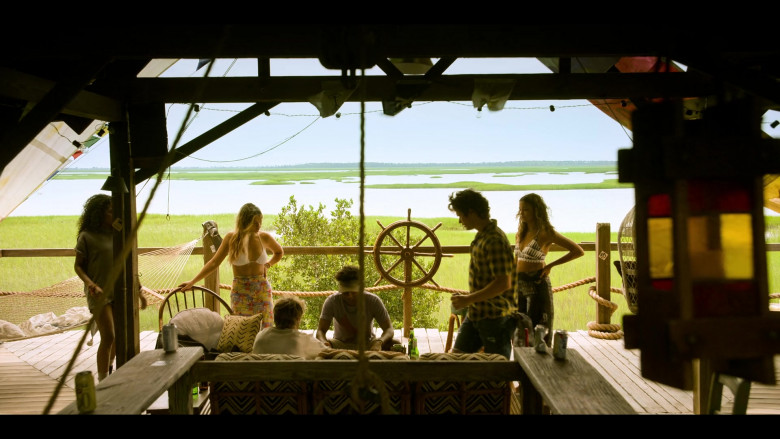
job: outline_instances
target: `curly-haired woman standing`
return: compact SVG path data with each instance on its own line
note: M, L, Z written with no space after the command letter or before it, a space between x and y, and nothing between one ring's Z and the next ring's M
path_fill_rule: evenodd
M519 300L519 312L528 314L534 326L542 323L549 329L545 339L546 345L551 346L553 326L553 294L549 274L552 268L573 260L584 255L584 250L573 241L557 232L550 222L548 213L549 209L542 197L532 192L520 198L517 216L519 222L516 237L516 254L517 260L515 286ZM549 264L545 264L545 259L552 243L562 247L568 252Z
M112 229L113 213L111 196L104 194L97 194L92 196L85 202L82 213L78 221L77 243L75 249L76 255L74 267L75 272L83 282L89 310L94 316L100 336L100 342L97 352L97 369L99 382L107 377L116 355L113 310L113 293L106 292L113 261L113 236Z

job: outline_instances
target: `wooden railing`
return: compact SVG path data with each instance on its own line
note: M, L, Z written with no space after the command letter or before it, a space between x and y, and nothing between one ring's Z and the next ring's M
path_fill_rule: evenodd
M285 255L345 255L358 254L360 249L356 246L291 246L283 248ZM38 249L0 249L0 257L75 257L75 250L71 248L42 248ZM440 246L443 254L469 254L469 246L465 245L458 246ZM138 247L138 255L164 249L160 247ZM595 242L583 242L579 244L586 252L595 250ZM203 247L198 246L193 248L192 255L204 255ZM433 247L427 246L422 246L417 249L422 252L433 252ZM556 252L565 250L561 247L553 245L550 251ZM373 246L363 246L364 252L373 253ZM780 244L767 244L769 250L769 246L774 246L773 251L780 251ZM618 251L618 243L610 243L611 251Z
M319 247L307 246L282 247L286 255L343 255L358 254L359 247L355 246L323 246ZM5 257L75 257L75 250L71 248L41 248L39 249L0 249L0 258ZM469 254L469 245L459 246L440 246L443 254ZM578 244L587 252L594 252L597 245L593 242L582 242ZM780 251L780 244L776 243L765 243L767 252ZM139 254L165 249L160 247L138 247ZM194 247L192 255L203 255L203 247ZM554 252L565 251L561 246L553 245L550 251ZM619 251L618 243L614 242L610 244L610 251ZM417 248L423 252L430 252L434 248L421 246ZM372 253L373 247L363 246L364 252Z

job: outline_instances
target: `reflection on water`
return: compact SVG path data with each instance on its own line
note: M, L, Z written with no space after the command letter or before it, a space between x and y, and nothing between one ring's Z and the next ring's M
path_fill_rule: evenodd
M312 206L316 209L321 202L328 213L335 207L334 198L354 200L352 214L359 215L360 186L356 184L322 180L306 184L282 185L251 185L251 181L191 181L175 180L160 184L148 210L151 214L196 214L204 216L204 222L211 214L236 213L245 202L254 202L267 214L277 214L293 195L299 206ZM600 190L565 190L537 191L545 200L551 209L551 222L560 232L594 232L597 223L610 223L612 232L617 232L623 219L634 204L633 189L604 189ZM365 189L365 215L375 215L407 217L407 209L411 209L412 219L455 216L448 209L448 196L459 189ZM79 215L86 200L90 195L101 192L102 180L53 180L49 181L13 212L12 216ZM511 233L517 228L516 215L519 198L528 192L522 191L487 191L483 193L490 202L491 215L505 232ZM153 181L142 188L143 184L137 187L137 208L140 213L147 201ZM601 174L582 174L579 178L591 178L595 175L597 182L614 176ZM494 177L472 178L479 174L471 174L468 179L474 181L497 181ZM410 182L410 176L392 177L392 183ZM459 175L455 181L461 181L467 176ZM559 173L549 178L563 178ZM425 176L426 180L442 181Z

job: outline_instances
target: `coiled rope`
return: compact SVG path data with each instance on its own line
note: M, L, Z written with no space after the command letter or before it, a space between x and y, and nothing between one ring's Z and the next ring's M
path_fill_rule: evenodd
M587 322L588 333L591 337L609 340L617 340L623 338L623 332L619 324L605 324L594 321ZM599 296L596 291L596 286L594 285L589 287L588 294L593 299L602 307L608 309L610 317L618 307L617 304ZM562 291L586 284L596 282L596 277L590 277L558 287L552 289L554 293ZM610 287L610 291L623 295L623 290L615 287Z

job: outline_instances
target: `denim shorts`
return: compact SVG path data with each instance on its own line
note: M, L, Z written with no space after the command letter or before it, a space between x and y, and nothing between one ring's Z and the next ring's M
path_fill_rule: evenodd
M511 351L511 340L517 324L515 316L504 316L504 317L485 319L474 321L467 317L460 326L454 347L454 352L458 352L473 353L478 352L480 348L484 347L484 352L500 354L509 359Z

